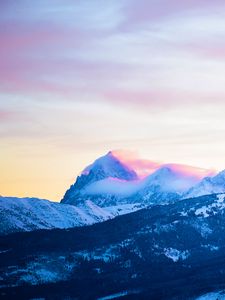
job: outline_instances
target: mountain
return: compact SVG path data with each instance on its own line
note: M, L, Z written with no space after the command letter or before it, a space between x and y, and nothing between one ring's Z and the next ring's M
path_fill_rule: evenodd
M191 188L185 193L183 197L189 198L196 197L204 195L219 193L221 193L225 192L225 170L212 177L208 177L204 178L201 182Z
M0 197L0 211L3 216L0 221L0 234L6 234L19 231L29 231L39 229L70 228L77 226L89 225L97 222L101 222L119 215L132 212L150 205L163 204L178 201L185 195L189 197L196 195L215 193L224 191L224 173L221 173L212 178L206 178L200 185L200 192L187 194L190 188L200 182L202 177L202 171L195 168L174 164L169 164L161 165L155 172L144 178L139 178L135 171L117 157L114 152L110 152L104 156L99 158L85 169L66 193L61 203L57 203L38 199L24 199L5 197Z
M76 205L82 205L87 199L99 206L103 207L114 206L123 204L140 203L147 205L166 202L179 199L188 189L199 182L203 176L198 168L191 167L175 164L166 164L159 167L156 171L145 178L139 178L135 172L129 166L122 162L115 156L114 152L109 152L108 154L96 160L94 163L87 167L77 179L74 185L69 188L61 202Z
M134 181L138 179L137 175L134 170L132 170L127 166L120 161L119 159L114 156L112 152L110 152L104 156L99 158L95 162L84 169L80 176L78 176L76 181L66 192L61 202L76 205L82 204L86 195L89 195L88 191L85 193L85 188L91 184L100 181L107 184L109 182L106 180L113 178L115 182L117 178L118 182ZM108 204L114 203L112 198L112 201L103 201L102 206L108 206ZM89 193L92 195L99 194L103 194L101 190L96 189L96 192ZM89 197L90 200L97 200L95 199L90 199L94 197ZM101 204L99 202L93 201L97 204ZM115 197L112 194L110 198ZM105 186L105 184L102 185Z
M222 295L225 288L225 282L224 278L225 270L224 252L225 244L225 194L221 194L183 200L169 205L157 205L90 226L80 227L70 229L44 230L12 234L0 238L0 274L1 280L0 291L1 299L110 299L118 298L129 299L159 299L163 300L194 299L203 295Z
M106 155L101 157L94 161L94 163L90 165L83 170L82 175L86 175L87 176L91 173L95 176L95 180L103 179L109 177L116 178L124 180L133 180L137 179L137 175L134 170L132 170L126 165L121 162L115 155L115 154L111 151L106 154Z
M62 204L41 199L33 198L0 197L0 235L4 235L21 231L31 231L41 229L69 228L74 227L88 225L98 222L101 222L119 215L135 211L141 208L141 205L136 204L116 206L116 207L101 208L90 201L85 201L83 206L79 207L72 205Z
M168 165L164 165L155 172L147 177L146 181L147 185L157 185L161 187L161 190L167 192L167 191L171 192L175 192L181 194L188 189L198 182L199 182L200 178L196 176L196 174L185 172L180 168L177 167L177 165L169 164Z
M199 178L195 173L191 172L185 172L183 166L178 165L168 164L169 165L164 165L157 170L152 174L143 180L141 187L136 198L142 198L142 201L149 204L166 203L180 199L183 194L191 187L201 180Z

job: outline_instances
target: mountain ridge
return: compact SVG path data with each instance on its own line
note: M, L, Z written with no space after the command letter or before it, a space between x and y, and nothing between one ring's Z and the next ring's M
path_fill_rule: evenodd
M163 164L157 168L154 172L143 178L138 177L137 173L115 156L112 151L107 154L94 161L94 162L84 169L80 176L78 176L75 182L66 192L61 202L73 205L82 205L84 199L88 199L98 205L104 207L111 206L109 205L127 204L137 202L141 202L143 198L146 205L150 204L159 203L160 199L164 202L175 200L180 198L189 191L192 187L201 182L202 178L204 177L204 173L202 169L176 164ZM212 174L212 171L204 172L208 174Z

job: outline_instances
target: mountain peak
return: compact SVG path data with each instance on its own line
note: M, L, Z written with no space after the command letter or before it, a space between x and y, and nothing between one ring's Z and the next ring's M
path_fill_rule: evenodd
M80 198L80 194L83 188L85 188L91 184L108 178L112 178L127 181L133 181L139 179L135 171L131 169L125 164L120 161L110 150L107 154L97 159L91 164L85 168L77 178L76 182L67 190L62 201L64 203L72 203L77 202L77 199Z
M212 178L215 180L219 180L217 179L225 180L225 170L224 170L220 172L215 176Z
M183 167L179 165L171 164L166 164L168 165L163 165L157 170L146 178L146 182L151 186L153 185L157 186L161 186L162 190L171 191L175 191L181 193L187 190L194 185L200 181L199 178L192 173L185 171Z
M198 184L192 187L185 196L186 197L196 197L211 194L224 193L225 191L225 170L222 171L213 177L206 177Z
M91 164L84 169L81 174L86 176L90 174L91 173L96 175L97 177L100 176L99 180L100 179L101 179L109 177L116 178L124 180L137 180L137 173L125 164L120 161L114 154L111 150L107 154L101 157L96 160Z
M97 159L91 164L86 167L77 178L76 181L66 192L62 202L72 204L78 205L82 204L85 200L90 199L95 203L99 205L113 205L122 201L127 197L133 197L133 202L137 198L142 199L151 197L151 202L157 193L160 198L163 192L167 198L167 193L180 196L187 193L190 189L201 181L206 175L210 176L212 172L208 170L180 164L153 164L148 160L135 159L134 155L128 152L116 150L118 151L110 151ZM143 177L137 175L140 168L148 170L150 175ZM223 181L225 173L217 177L217 182Z

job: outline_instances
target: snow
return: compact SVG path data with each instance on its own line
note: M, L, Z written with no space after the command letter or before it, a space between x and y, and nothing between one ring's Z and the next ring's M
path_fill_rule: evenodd
M10 232L19 231L26 231L38 229L64 228L68 228L76 226L80 226L86 224L92 224L95 220L94 218L90 218L88 215L84 216L84 213L80 211L76 207L65 204L62 204L45 200L33 198L22 198L4 197L0 197L0 212L2 216L0 222L0 233L2 234Z
M181 213L180 211L180 216L186 217L187 215L188 217L188 213L183 211Z
M187 251L181 251L174 248L165 248L164 251L164 255L172 260L174 261L172 262L178 262L179 260L183 260L187 259L188 255L189 257L189 252Z
M213 230L210 228L208 223L201 220L202 219L196 219L198 220L194 220L191 222L191 226L194 228L200 233L203 238L206 238L213 233Z
M60 279L60 277L58 273L43 268L43 269L36 270L32 270L32 273L27 273L23 275L20 276L20 280L21 282L25 282L32 285L37 285L42 283L55 282L59 281Z
M148 177L137 180L124 180L117 178L108 177L100 180L96 180L85 186L81 191L82 196L85 197L85 195L108 195L117 196L122 198L126 197L130 197L138 193L143 193L142 197L148 197L151 193L159 192L170 193L172 192L181 194L199 181L199 180L192 176L176 171L168 167L164 167L159 169Z
M143 208L143 206L138 204L127 204L102 208L89 200L84 201L84 205L78 206L53 202L47 200L32 198L0 197L0 212L1 216L0 223L0 234L6 234L19 231L30 231L40 229L67 228L94 224L94 223L107 220L119 215L125 214Z
M129 292L126 291L122 292L110 295L103 297L97 299L99 300L107 300L114 299L124 296L128 295L128 293Z
M46 255L38 255L33 261L28 263L24 266L9 266L5 269L4 273L4 277L1 287L6 286L10 281L10 286L18 286L25 283L31 285L37 285L45 283L54 282L65 280L70 276L72 269L76 266L76 262L70 262L69 264L65 257L61 256L53 255L50 256Z
M225 198L225 194L219 194L221 195L217 195L217 200L216 200L211 204L207 206L203 206L195 211L195 215L197 216L201 216L205 218L206 218L213 214L213 215L217 213L219 211L225 208L225 204L224 200Z
M208 293L196 298L195 300L225 300L225 296L224 291L220 291L216 292L212 292Z
M91 171L94 173L99 173L100 170L106 179L108 177L118 178L126 180L133 180L138 179L137 175L134 170L133 170L127 165L123 163L111 152L110 152L106 154L107 155L101 157L94 161L94 163L85 168L82 172L82 175L89 175Z
M206 218L207 217L209 217L209 215L207 211L208 211L208 207L206 206L204 206L200 208L195 211L195 215L197 216L201 215Z
M1 252L0 250L0 254L9 252L11 250L2 250Z
M225 194L219 194L221 195L217 195L217 200L218 198L217 202L220 203L224 202L225 196Z
M205 174L212 174L209 171L193 167L175 164L168 164L160 165L158 169L146 177L138 177L137 175L129 165L128 161L123 157L122 161L116 154L118 152L110 152L107 154L97 159L92 164L85 168L76 182L71 187L65 195L63 202L76 205L78 200L82 203L89 198L104 206L110 206L112 200L113 198L113 204L120 204L125 201L127 204L132 203L139 197L143 198L143 202L151 204L154 203L155 199L163 193L164 199L158 200L159 203L165 202L167 198L167 192L171 198L173 193L180 197L192 187L201 181ZM101 196L101 199L97 198L97 195ZM135 197L134 201L130 198ZM102 200L103 197L107 198Z
M126 197L131 196L147 188L151 189L152 188L154 192L156 186L159 187L162 192L175 192L182 193L190 188L194 184L199 181L198 179L176 172L172 169L167 168L169 167L165 167L158 170L149 176L143 179L129 181L116 178L108 177L101 180L94 181L88 185L83 189L82 194L93 195L99 194L103 195L105 194L116 195L122 197Z
M218 251L219 249L219 247L214 245L208 244L206 245L202 245L202 247L210 250L211 251Z
M105 208L108 212L111 212L114 216L118 215L122 215L137 211L146 207L146 205L139 203L136 203L132 204L123 204L114 206L110 206Z
M190 174L187 172L182 171L172 165L165 165L149 176L145 179L146 183L146 185L156 185L161 187L162 191L164 191L182 193L186 191L195 184L200 181L200 179L192 174Z
M225 191L225 170L212 177L205 177L201 182L197 184L193 187L185 194L184 194L183 198L190 198L197 197L205 195L214 194L224 193Z

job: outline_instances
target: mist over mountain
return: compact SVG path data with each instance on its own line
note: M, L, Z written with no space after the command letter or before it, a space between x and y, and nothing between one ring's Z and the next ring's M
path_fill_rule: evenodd
M98 159L92 164L85 168L74 184L67 190L61 202L76 205L81 205L87 199L91 200L97 205L104 207L114 205L134 203L143 203L147 205L152 204L167 202L171 199L178 199L187 194L191 188L201 182L205 175L214 175L213 171L177 164L162 164L152 169L152 173L147 176L143 177L138 176L136 171L129 166L129 160L125 160L123 152L122 160L118 152L112 151Z
M222 193L225 191L225 170L212 177L207 177L205 178L196 185L191 188L190 189L184 196L188 198L192 197L196 197L209 194Z

